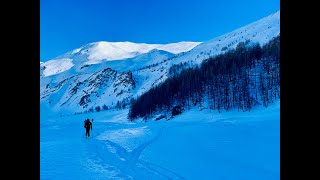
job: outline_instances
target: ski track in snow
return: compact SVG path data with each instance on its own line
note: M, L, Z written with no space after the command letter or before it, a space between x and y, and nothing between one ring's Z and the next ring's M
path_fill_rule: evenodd
M238 112L216 113L190 111L176 117L169 121L143 122L130 123L125 120L127 111L114 111L99 113L95 113L91 137L87 139L84 134L83 121L86 115L76 115L68 117L41 119L40 158L40 179L135 179L171 179L175 180L194 179L279 179L279 102L266 110L259 108L249 113Z
M148 177L154 179L186 179L177 173L155 164L144 160L140 160L141 153L159 138L162 133L162 129L157 129L152 131L144 124L136 124L124 122L119 123L102 120L93 123L93 129L91 132L91 137L87 139L84 134L84 128L80 129L82 121L78 122L79 127L77 127L71 122L66 123L61 120L49 120L41 124L43 134L49 134L41 138L41 149L50 149L52 153L55 151L54 155L47 155L48 152L42 156L42 161L46 162L42 166L41 179L51 179L52 177L63 178L63 173L58 170L54 166L64 167L66 169L74 169L67 165L78 166L75 170L68 173L78 173L82 170L86 171L85 175L77 177L77 179L139 179ZM70 134L66 132L74 132L75 127L83 133L81 137L76 137L74 133ZM122 115L120 114L113 117L118 120ZM50 162L44 157L50 157ZM94 173L94 178L89 175ZM66 164L62 162L66 160ZM131 133L132 138L129 137ZM127 132L127 134L122 133ZM150 137L145 137L147 135Z
M139 177L152 177L151 173L156 177L160 176L166 179L186 179L182 175L160 166L143 160L139 160L141 154L148 146L154 142L160 137L162 133L162 129L160 129L155 136L148 140L138 145L133 150L129 150L121 145L110 140L99 140L99 136L90 140L87 147L89 152L91 149L95 149L94 155L92 156L94 159L98 159L102 160L99 162L103 167L107 167L109 170L111 166L114 172L115 168L113 167L117 167L117 177L139 179ZM110 152L114 156L110 160ZM123 129L119 129L115 131L123 131ZM144 126L140 128L146 128Z

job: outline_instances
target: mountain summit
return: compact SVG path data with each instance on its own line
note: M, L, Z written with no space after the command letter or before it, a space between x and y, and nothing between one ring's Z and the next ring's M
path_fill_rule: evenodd
M84 45L76 49L66 53L46 62L40 64L44 67L47 67L43 74L44 76L48 76L63 72L69 69L75 65L85 65L98 64L107 61L123 60L124 59L133 58L139 55L147 53L153 50L161 50L166 51L170 53L176 54L188 51L202 42L190 42L184 41L175 43L165 44L148 44L144 43L124 42L113 42L101 41L99 42L95 42Z

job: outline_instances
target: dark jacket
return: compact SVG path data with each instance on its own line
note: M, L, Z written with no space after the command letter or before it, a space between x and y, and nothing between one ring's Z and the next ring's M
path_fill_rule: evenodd
M86 122L85 120L84 128L89 129L93 130L92 129L92 124L88 119Z

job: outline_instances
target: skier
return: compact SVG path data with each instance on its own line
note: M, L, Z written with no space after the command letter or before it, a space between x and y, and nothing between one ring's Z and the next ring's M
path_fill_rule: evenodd
M84 127L86 130L86 137L90 137L90 130L92 130L92 124L89 119L86 119L85 122Z

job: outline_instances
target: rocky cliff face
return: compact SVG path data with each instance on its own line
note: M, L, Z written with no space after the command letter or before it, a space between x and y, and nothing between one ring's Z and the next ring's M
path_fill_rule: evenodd
M83 111L87 109L105 105L110 106L114 105L118 101L132 97L132 92L135 88L135 82L133 78L132 72L118 72L109 68L107 68L100 71L90 74L75 75L57 82L52 81L40 87L40 97L43 102L47 101L49 105L53 108L60 109L72 109L75 111Z

